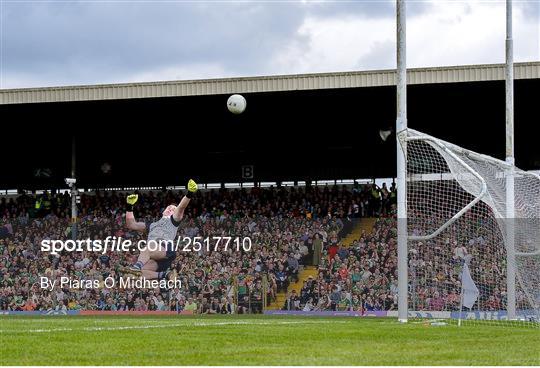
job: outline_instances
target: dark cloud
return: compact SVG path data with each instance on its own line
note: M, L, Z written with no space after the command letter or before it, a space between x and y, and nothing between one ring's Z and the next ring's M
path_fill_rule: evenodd
M77 83L95 78L96 82L111 75L121 79L131 74L178 65L191 65L201 63L218 63L232 71L251 73L257 71L257 65L266 60L271 53L293 35L303 21L303 13L296 11L297 5L275 5L228 3L224 4L118 3L95 4L91 3L68 4L62 3L32 4L19 4L9 3L4 5L3 34L3 53L4 75L11 73L34 75L38 77L57 75L58 79Z
M353 2L293 2L271 1L247 3L209 3L131 2L127 1L70 3L60 2L4 3L2 16L3 30L3 78L9 80L20 79L21 83L70 84L117 82L132 80L133 76L168 68L212 64L228 75L246 75L272 73L268 61L278 50L293 41L305 42L297 32L306 16L333 17L347 15L371 17L394 17L394 3L386 1L358 1ZM410 13L417 12L427 6L411 5ZM170 79L183 77L171 74Z

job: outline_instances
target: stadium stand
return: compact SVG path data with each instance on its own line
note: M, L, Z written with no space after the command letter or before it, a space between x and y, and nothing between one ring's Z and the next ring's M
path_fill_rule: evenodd
M250 236L254 247L249 251L180 252L173 264L173 274L182 280L182 289L55 289L49 292L39 287L37 278L43 275L55 278L65 275L78 279L103 281L106 276L119 277L118 267L132 263L137 254L119 252L100 254L85 252L63 253L57 256L42 252L39 245L42 239L70 239L70 198L65 194L22 195L0 199L0 310L17 311L31 310L52 311L84 310L105 311L189 311L197 313L261 313L265 308L304 311L362 311L393 310L397 307L395 187L385 193L383 188L367 186L346 186L291 188L220 189L201 191L188 209L187 217L180 226L179 236ZM109 234L137 240L141 235L128 232L124 224L125 192L107 191L81 195L78 238L102 239ZM457 310L459 303L458 267L444 267L444 273L436 263L410 268L421 274L412 303L417 310ZM165 206L179 201L181 193L169 191L140 192L140 204L136 212L137 218L150 220L158 217ZM493 287L487 297L492 311L505 307L505 291ZM429 285L442 280L453 286L443 296ZM486 284L503 274L491 267L488 258L483 266L490 269ZM413 255L410 266L420 266Z
M186 220L181 225L180 235L209 236L225 234L233 236L250 236L255 244L251 252L210 252L206 254L192 252L179 254L173 265L174 272L181 277L184 285L183 290L112 290L108 289L88 290L63 290L45 291L37 285L39 275L57 278L64 275L77 278L102 281L107 276L118 277L118 266L131 263L135 254L112 252L100 254L84 252L64 253L56 256L40 252L41 239L69 239L71 230L69 214L70 202L68 195L46 193L36 196L23 194L14 198L0 198L0 282L1 286L0 310L63 310L78 309L101 310L175 310L194 309L198 313L261 312L264 302L268 304L275 300L278 291L285 290L290 282L297 279L301 267L313 263L312 250L304 245L316 234L322 239L320 259L327 244L336 244L346 231L350 230L350 219L361 214L362 198L368 192L352 191L344 187L314 188L227 190L203 191L189 209ZM102 239L108 234L135 239L140 235L130 233L124 226L125 194L113 191L82 195L79 207L80 217L78 238ZM165 205L179 201L180 193L164 192L141 193L141 205L136 214L140 219L152 219L158 216Z

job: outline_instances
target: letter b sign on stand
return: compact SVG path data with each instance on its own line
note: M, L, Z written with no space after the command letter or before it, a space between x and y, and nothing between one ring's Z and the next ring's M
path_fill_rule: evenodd
M242 179L253 179L254 177L254 169L253 165L243 165L242 168Z

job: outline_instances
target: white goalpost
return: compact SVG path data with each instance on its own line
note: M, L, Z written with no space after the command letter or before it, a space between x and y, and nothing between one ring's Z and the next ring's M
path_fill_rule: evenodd
M396 0L397 28L397 109L396 132L397 140L398 240L398 320L405 323L410 316L458 319L460 325L462 320L518 321L538 327L540 319L540 176L517 169L514 165L512 1L506 1L506 162L474 152L408 128L406 110L406 53L405 0Z
M398 219L397 223L398 271L398 321L406 323L408 318L408 310L407 306L408 298L408 275L407 252L407 225L406 190L406 164L405 157L407 150L406 141L402 147L397 139L397 179L396 183L397 191L397 213ZM407 109L406 88L407 83L406 76L406 27L405 0L397 0L396 6L397 22L397 30L396 34L397 44L397 106L396 137L407 129Z

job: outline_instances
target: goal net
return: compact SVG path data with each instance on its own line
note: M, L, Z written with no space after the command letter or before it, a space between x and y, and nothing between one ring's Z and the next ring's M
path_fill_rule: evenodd
M409 274L409 316L416 317L462 319L467 322L485 320L507 323L511 321L539 326L540 308L540 176L514 168L514 218L508 219L506 202L507 178L511 166L504 162L485 155L479 154L414 130L409 129L399 134L400 142L406 153L407 187L408 266Z

